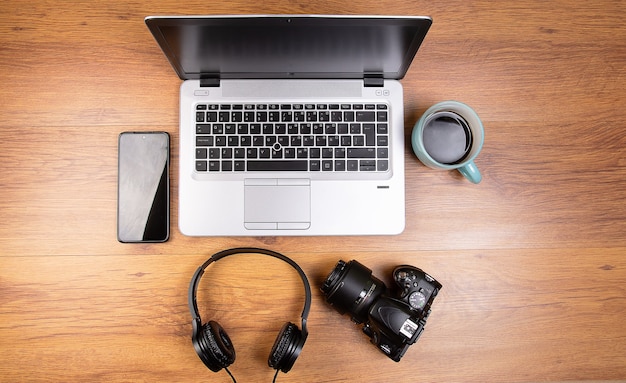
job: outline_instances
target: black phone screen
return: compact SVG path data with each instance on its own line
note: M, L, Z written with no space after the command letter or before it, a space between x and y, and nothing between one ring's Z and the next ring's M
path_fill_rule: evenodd
M118 152L118 222L117 232L119 242L162 242L167 241L169 234L169 135L165 132L124 132L119 135Z

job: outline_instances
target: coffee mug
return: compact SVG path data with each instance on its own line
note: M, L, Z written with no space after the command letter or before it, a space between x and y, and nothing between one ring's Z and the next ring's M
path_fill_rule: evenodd
M484 142L484 129L480 119L474 110L464 103L453 101L443 101L432 106L423 114L414 127L412 133L412 144L413 150L422 163L430 168L448 170L456 169L466 178L473 183L477 184L481 181L482 177L474 162L475 158L481 150Z

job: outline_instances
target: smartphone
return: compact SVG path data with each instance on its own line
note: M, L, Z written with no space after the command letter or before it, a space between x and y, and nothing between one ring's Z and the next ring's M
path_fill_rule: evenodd
M145 242L166 242L169 237L170 216L169 193L169 153L170 141L169 134L165 132L124 132L119 135L118 148L118 190L117 229L118 241L126 243Z

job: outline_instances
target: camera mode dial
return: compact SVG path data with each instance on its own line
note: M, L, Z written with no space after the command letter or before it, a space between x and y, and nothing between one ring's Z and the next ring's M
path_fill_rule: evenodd
M420 269L412 266L405 265L395 268L393 275L396 283L402 291L400 295L409 305L414 310L424 310L429 304L429 299L434 298L437 294L440 287L439 283L435 281L432 277Z
M413 291L409 296L409 303L410 305L413 309L422 310L425 306L427 302L426 296L420 291Z

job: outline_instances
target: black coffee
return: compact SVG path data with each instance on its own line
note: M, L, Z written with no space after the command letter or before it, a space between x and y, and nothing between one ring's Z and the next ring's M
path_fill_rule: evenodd
M451 165L461 161L466 157L470 150L472 142L472 137L471 132L465 121L461 118L455 118L451 116L445 115L443 116L437 116L425 124L423 131L423 143L426 150L431 157L439 163Z

